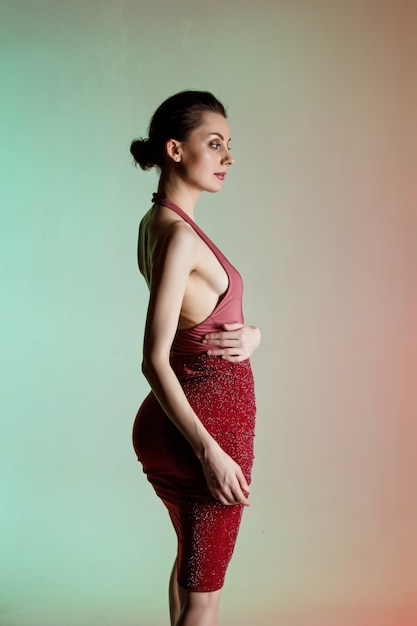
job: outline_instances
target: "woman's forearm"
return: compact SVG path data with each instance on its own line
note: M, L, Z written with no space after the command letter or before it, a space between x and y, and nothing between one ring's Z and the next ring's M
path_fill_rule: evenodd
M209 448L216 444L213 438L203 425L189 403L179 382L167 359L144 358L142 365L142 370L145 377L149 383L154 394L163 409L167 415L188 441L192 447L197 457L201 460L204 456Z

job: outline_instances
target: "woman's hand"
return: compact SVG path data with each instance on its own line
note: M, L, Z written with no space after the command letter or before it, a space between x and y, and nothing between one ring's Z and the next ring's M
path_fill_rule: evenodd
M249 506L248 496L250 491L250 488L243 474L241 467L213 440L200 459L207 482L208 487L214 498L224 505L234 505L238 504Z
M238 323L222 324L223 330L205 335L203 343L218 346L218 348L208 350L206 354L217 356L221 356L222 358L231 362L240 362L249 358L260 343L261 335L259 328Z

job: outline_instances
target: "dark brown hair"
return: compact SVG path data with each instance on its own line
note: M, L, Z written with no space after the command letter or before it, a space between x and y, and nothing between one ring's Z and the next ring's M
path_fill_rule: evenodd
M161 168L164 162L165 144L170 139L175 139L179 141L185 141L191 132L200 125L203 111L210 111L218 113L227 118L226 111L222 103L209 92L203 91L182 91L170 97L161 104L155 112L151 120L148 133L149 139L142 138L132 141L130 151L136 163L144 170L157 166Z

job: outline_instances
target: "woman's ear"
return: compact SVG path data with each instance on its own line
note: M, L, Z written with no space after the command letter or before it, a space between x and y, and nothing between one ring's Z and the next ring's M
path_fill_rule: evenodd
M165 147L166 155L171 159L176 162L181 162L182 149L181 142L174 139L170 139L166 142Z

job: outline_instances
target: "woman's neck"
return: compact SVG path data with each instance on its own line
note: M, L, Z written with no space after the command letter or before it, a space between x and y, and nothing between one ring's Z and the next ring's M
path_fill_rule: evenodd
M177 176L173 177L165 176L162 173L161 175L158 187L158 194L166 198L178 206L194 220L194 209L201 192L200 190L191 187L179 178Z

